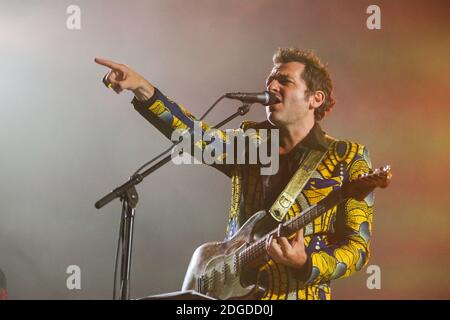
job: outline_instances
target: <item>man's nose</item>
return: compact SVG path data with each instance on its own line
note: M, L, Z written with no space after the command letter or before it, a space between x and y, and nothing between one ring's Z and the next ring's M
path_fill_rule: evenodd
M279 87L280 89L279 82L276 80L272 80L274 81L271 81L269 85L268 84L267 89L268 91L279 92Z

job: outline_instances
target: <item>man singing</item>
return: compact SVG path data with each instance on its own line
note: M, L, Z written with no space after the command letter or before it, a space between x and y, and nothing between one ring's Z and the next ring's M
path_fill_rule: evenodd
M318 123L334 105L332 94L333 85L328 71L314 53L294 48L280 48L273 56L274 66L266 81L266 88L278 98L279 102L266 106L267 121L259 123L248 121L242 123L240 130L279 129L279 169L274 175L262 175L257 165L240 164L215 167L227 174L231 178L232 192L226 238L230 239L253 213L262 210L268 210L278 199L311 152L322 153L323 157L317 162L284 215L269 217L286 221L323 199L331 192L340 188L344 182L352 180L372 169L366 146L347 140L337 140L325 134ZM373 194L360 201L350 199L332 208L309 224L292 237L271 237L266 246L269 259L258 271L257 280L265 290L260 299L331 299L330 284L331 280L347 277L367 264L369 256L369 245L372 228ZM175 129L193 129L194 117L185 108L168 98L143 77L125 65L102 59L95 58L96 62L111 69L104 78L104 83L118 93L128 89L134 93L133 105L138 112L169 138ZM201 127L206 130L208 126Z

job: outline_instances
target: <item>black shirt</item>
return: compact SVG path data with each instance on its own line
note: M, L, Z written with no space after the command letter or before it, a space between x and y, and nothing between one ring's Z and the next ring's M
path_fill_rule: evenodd
M316 122L313 127L304 139L295 146L292 150L285 154L279 156L279 169L277 173L273 175L262 176L264 208L269 209L286 186L305 158L309 151L313 149L320 150L327 150L328 146L325 138L325 134L318 123Z

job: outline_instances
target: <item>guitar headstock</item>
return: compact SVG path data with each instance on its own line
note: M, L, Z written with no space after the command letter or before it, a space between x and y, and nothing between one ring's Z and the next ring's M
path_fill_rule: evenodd
M378 187L382 188L386 188L389 184L392 178L392 174L390 164L361 175L355 180L344 183L341 190L344 198L354 198L361 202L371 191Z

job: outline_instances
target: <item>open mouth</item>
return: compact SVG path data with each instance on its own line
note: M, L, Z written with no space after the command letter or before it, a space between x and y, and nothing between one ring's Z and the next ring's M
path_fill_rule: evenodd
M275 94L275 95L278 99L279 101L270 105L268 105L269 107L278 105L279 104L282 102L282 98L279 94ZM272 108L271 109L272 111Z
M278 105L282 103L282 99L281 96L277 95L277 97L279 101L275 103L270 105L271 108Z

